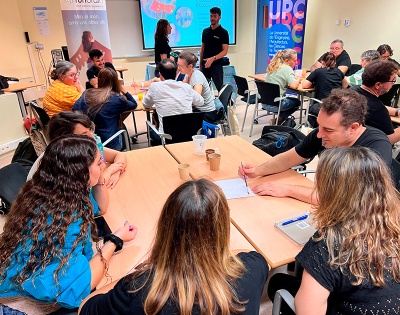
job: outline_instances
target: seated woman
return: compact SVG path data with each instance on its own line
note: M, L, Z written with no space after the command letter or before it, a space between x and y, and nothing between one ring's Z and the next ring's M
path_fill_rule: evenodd
M322 153L317 168L315 189L318 191L319 203L315 210L314 219L317 230L295 259L304 269L300 287L295 298L296 314L395 314L400 308L400 257L399 253L400 243L400 200L392 182L390 172L377 154L370 149L358 147L329 149ZM278 274L271 277L268 293L272 297L273 293L270 286L274 286L275 290L292 276ZM290 289L292 294L296 294L296 288L293 284Z
M215 124L218 120L222 118L222 112L217 111L214 100L215 98L211 90L208 82L206 78L203 73L199 70L195 68L198 59L194 54L188 51L182 51L179 55L177 65L178 63L178 71L182 74L186 75L184 82L186 82L192 86L195 91L203 97L204 101L204 105L193 108L193 112L198 111L205 112L204 120L210 123Z
M159 219L154 244L150 254L150 258L131 274L123 278L107 293L93 296L83 304L79 314L117 314L121 313L140 314L258 314L262 292L268 273L268 266L264 258L256 252L242 253L234 256L230 250L230 216L227 201L221 189L209 180L201 179L184 183L173 192L166 201Z
M94 215L105 213L108 206L108 192L104 185L103 170L104 166L95 140L91 137L80 135L61 136L50 143L45 152L42 161L32 179L24 185L11 208L6 221L3 232L0 236L0 298L23 297L38 301L52 303L59 307L74 308L78 307L83 299L98 285L106 270L107 264L114 252L122 247L123 242L133 240L138 230L127 222L111 236L105 239L105 245L100 249L96 226L94 222ZM91 238L95 241L98 252L93 257L93 252ZM6 304L2 298L1 303Z
M399 70L398 69L398 74L400 77L400 63L395 60L396 59L391 58L393 55L393 51L391 47L387 44L381 44L377 49L377 50L380 55L380 59L382 60L386 60L390 61L396 65Z
M62 111L71 110L73 105L80 96L84 90L83 86L81 85L75 65L67 61L61 60L57 62L55 69L51 72L51 79L54 80L45 93L43 101L43 108L51 118L55 114Z
M300 78L295 77L293 69L297 63L297 52L292 49L287 49L283 50L279 50L275 55L269 64L267 69L266 82L279 85L281 97L286 94L286 88L289 87L295 89L299 88L299 82ZM281 101L281 110L278 119L278 124L282 124L286 119L289 116L297 110L300 105L300 100L297 98L289 97ZM269 110L271 109L270 104L263 104L263 108Z
M117 72L110 68L104 68L100 70L98 77L98 88L86 90L73 106L73 110L79 110L88 115L91 120L95 123L95 132L100 137L103 142L107 140L119 130L119 126L121 113L130 110L134 110L138 105L130 93L126 91L125 87L121 83L118 78ZM120 135L112 140L107 146L112 149L117 150L122 150L123 146L122 141L122 135Z
M47 127L47 133L49 141L51 141L63 135L76 134L85 135L93 137L94 135L94 126L92 121L85 115L79 112L65 111L57 114L52 117ZM127 160L126 155L118 151L104 147L103 149L104 157L104 161L110 165L104 170L103 174L107 188L114 188L118 182L121 174L125 171L127 164ZM35 162L28 175L27 180L31 179L34 173L36 172L43 155L41 155Z
M315 98L321 100L327 97L331 93L332 89L337 88L342 88L342 82L344 78L344 74L340 69L336 67L336 59L333 53L328 52L323 54L320 60L321 60L322 67L315 70L306 78L302 82L302 88L308 88L315 87ZM312 127L317 127L316 117L318 116L320 105L315 103L311 105L309 111L310 115L308 120Z

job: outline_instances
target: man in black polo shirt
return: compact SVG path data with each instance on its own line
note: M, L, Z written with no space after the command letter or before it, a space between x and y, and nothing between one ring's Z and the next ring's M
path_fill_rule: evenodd
M391 107L386 107L378 97L388 92L396 82L398 69L396 65L389 61L373 61L366 66L362 76L362 85L351 88L367 98L367 113L365 117L365 124L376 128L384 132L388 137L391 143L393 144L400 141L400 128L394 129L390 116L396 116L396 109ZM397 111L398 116L399 111Z
M93 66L87 70L87 77L91 86L86 85L86 88L90 88L93 87L97 88L98 87L97 83L98 83L97 79L99 71L104 68L106 67L111 68L115 71L115 69L111 62L104 62L104 56L102 51L98 49L92 49L89 53L89 57L93 62Z
M367 111L367 103L365 97L350 89L334 89L328 97L324 99L317 119L319 124L319 128L314 129L304 140L295 147L283 153L277 155L271 158L266 162L257 167L247 164L240 166L238 172L241 177L245 174L247 177L252 178L284 172L292 167L303 163L319 154L326 148L341 147L355 147L357 146L369 148L376 152L390 168L392 160L392 147L387 136L380 130L370 127L364 127L364 117ZM291 197L308 203L317 204L317 197L312 188L303 186L278 183L276 182L266 182L252 188L253 192L258 195L269 195L277 197Z
M334 54L336 58L336 67L337 67L345 74L351 65L351 61L350 57L347 52L343 49L344 45L343 41L339 39L336 39L331 43L330 48L330 52ZM323 54L314 64L310 69L311 72L318 68L322 67L321 61Z
M226 29L223 28L219 23L221 16L221 10L217 7L210 8L210 18L211 26L203 30L202 37L202 44L200 52L200 69L208 80L212 79L218 91L223 87L223 69L222 58L228 54L229 35Z

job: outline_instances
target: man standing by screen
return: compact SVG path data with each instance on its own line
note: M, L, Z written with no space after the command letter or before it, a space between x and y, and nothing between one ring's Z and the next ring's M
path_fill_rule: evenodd
M211 24L210 27L204 29L202 35L202 44L200 52L200 69L208 80L212 79L218 91L220 91L223 85L223 67L222 58L227 55L228 51L229 39L228 31L219 24L221 17L221 10L217 7L210 8L210 20Z

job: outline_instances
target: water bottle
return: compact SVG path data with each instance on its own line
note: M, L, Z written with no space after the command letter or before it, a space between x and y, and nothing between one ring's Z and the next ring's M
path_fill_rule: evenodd
M104 153L104 149L103 144L100 137L95 134L94 137L96 141L97 146L100 152L101 159L104 163L106 162Z
M200 53L198 50L197 55L197 59L198 59L196 63L196 68L199 68L200 66Z

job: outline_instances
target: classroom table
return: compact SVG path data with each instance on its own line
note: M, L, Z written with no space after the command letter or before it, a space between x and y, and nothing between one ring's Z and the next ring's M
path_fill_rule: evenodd
M285 89L289 92L295 93L299 95L301 104L299 122L301 125L302 121L303 105L305 96L312 98L315 96L315 88L311 88L305 89L301 88L301 85L296 89L288 87ZM259 74L249 75L249 77L259 81L265 81L266 75L266 73L261 73L263 74ZM309 106L308 106L306 110L305 121L307 122Z
M98 288L102 287L108 282L118 279L132 271L137 264L144 261L147 257L152 244L158 217L167 198L173 191L177 187L184 182L179 177L177 164L173 157L161 146L125 152L128 162L126 170L121 176L120 180L114 189L109 189L109 207L104 217L111 230L115 231L123 225L126 220L138 227L138 233L135 239L129 243L125 243L124 248L113 256L109 263L108 277L103 278ZM231 243L232 249L249 251L255 249L231 223Z
M391 121L396 124L399 125L400 125L400 117L397 117L391 116Z
M15 83L9 84L8 88L4 89L5 92L15 92L17 95L18 100L22 116L24 120L27 118L27 112L25 107L25 103L23 95L23 91L29 88L41 86L43 85L42 83L30 82L17 82Z
M123 72L128 70L127 68L120 66L115 66L115 70L119 72L120 74L122 80L123 78Z
M253 246L265 257L271 268L277 267L293 261L301 247L284 235L274 227L274 223L311 209L309 204L290 198L279 198L267 196L256 196L252 197L228 200L231 211L231 221ZM206 140L205 148L219 148L221 155L220 171L209 171L209 164L206 160L205 155L199 156L194 155L192 142L165 145L166 148L179 163L190 163L190 173L193 178L200 178L205 177L214 180L220 180L238 178L238 168L241 162L259 165L271 158L269 155L249 143L238 136L228 136ZM254 179L247 179L250 188L267 181L272 181L313 187L312 181L292 170L289 170L281 173Z

